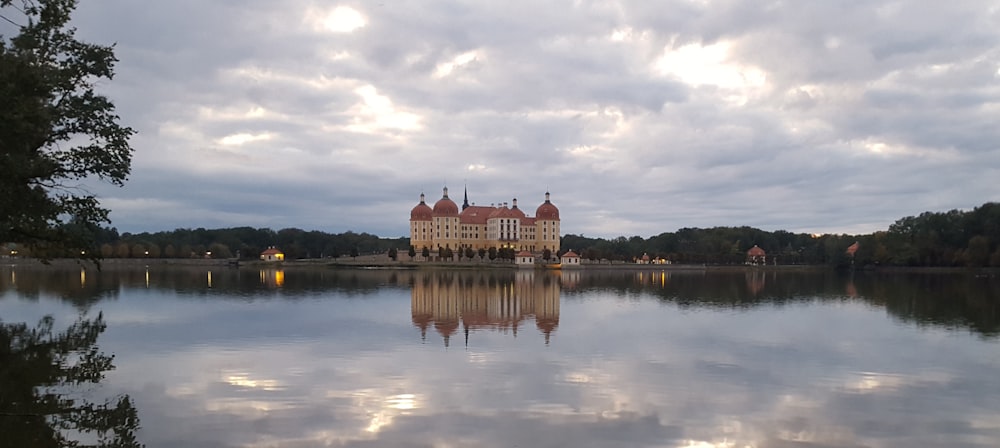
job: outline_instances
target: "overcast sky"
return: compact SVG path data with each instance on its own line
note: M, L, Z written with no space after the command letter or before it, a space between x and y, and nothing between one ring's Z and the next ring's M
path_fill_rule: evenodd
M85 0L74 15L79 38L96 43L116 43L117 77L99 87L117 103L123 123L136 129L132 175L124 188L93 184L121 232L241 226L367 232L389 237L407 235L409 213L423 191L433 204L446 184L458 203L467 184L470 200L482 205L514 199L532 216L548 190L561 212L563 232L594 236L649 236L686 227L739 226L813 233L866 233L887 228L896 219L930 210L968 209L1000 197L1000 8L995 1L732 1L710 0L619 1L418 1L346 2L261 0L140 2L124 0ZM14 27L3 22L0 33L10 36Z

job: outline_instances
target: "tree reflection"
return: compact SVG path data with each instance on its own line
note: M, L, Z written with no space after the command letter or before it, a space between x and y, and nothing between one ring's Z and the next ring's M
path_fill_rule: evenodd
M24 323L0 323L0 432L4 446L21 447L139 447L135 434L139 426L138 415L131 398L125 394L96 403L77 396L82 393L81 386L99 383L104 377L104 372L114 369L113 357L102 353L96 344L98 336L106 329L102 314L93 319L81 318L62 333L54 332L54 319L46 316L33 328Z

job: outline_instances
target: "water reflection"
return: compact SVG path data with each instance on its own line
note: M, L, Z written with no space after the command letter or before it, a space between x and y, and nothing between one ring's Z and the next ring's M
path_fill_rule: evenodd
M417 272L412 282L411 297L411 311L413 324L420 329L422 340L426 340L428 328L432 327L443 339L444 346L448 347L452 336L461 328L465 339L465 346L469 345L470 332L487 329L511 334L516 337L519 330L526 320L534 320L538 330L543 333L546 346L559 323L560 279L559 272L545 271L531 271L503 272L480 271L471 273L429 272Z
M138 414L131 398L126 394L99 400L94 400L94 386L103 380L105 372L114 369L111 356L102 353L97 345L97 338L106 328L102 315L92 319L82 317L64 331L57 331L53 317L45 317L34 328L25 323L7 323L0 321L0 432L4 446L19 447L67 447L79 445L101 447L140 447L135 436L139 426ZM81 286L86 280L81 272Z
M622 271L407 271L169 267L152 265L148 268L88 270L82 283L77 268L61 270L16 269L0 276L0 317L55 307L74 316L82 308L109 317L101 347L120 356L105 382L132 399L144 422L141 438L152 446L410 446L575 446L725 447L942 446L991 447L1000 439L996 345L997 280L956 276L854 275L761 271L732 272Z
M597 271L585 272L578 288L582 290L609 289L628 296L640 293L649 294L664 302L675 303L683 308L740 309L808 302L857 300L885 309L891 315L903 322L952 328L964 328L990 338L1000 337L1000 276L977 276L960 273L877 273L795 272L749 270L744 272Z
M273 288L279 288L283 286L285 277L284 270L280 269L259 269L260 282L262 286Z

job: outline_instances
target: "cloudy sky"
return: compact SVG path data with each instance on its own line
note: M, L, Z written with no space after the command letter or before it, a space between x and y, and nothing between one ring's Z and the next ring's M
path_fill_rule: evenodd
M79 38L98 43L116 43L117 77L100 88L117 103L123 122L137 130L132 176L124 189L94 184L119 231L153 231L187 227L296 227L330 232L363 231L389 237L406 235L408 215L422 191L434 202L446 184L456 199L467 184L470 200L482 205L517 198L531 216L547 190L561 211L563 232L607 237L657 234L686 227L750 225L768 230L863 233L884 229L898 218L930 210L969 209L1000 196L1000 6L991 0L917 1L847 0L832 2L695 0L629 1L386 1L354 2L241 0L148 2L85 0L74 16ZM14 27L2 22L0 33L11 35Z

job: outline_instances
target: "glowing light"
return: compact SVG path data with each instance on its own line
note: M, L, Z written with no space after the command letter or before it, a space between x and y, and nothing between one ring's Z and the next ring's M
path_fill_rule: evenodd
M386 399L387 405L389 408L401 410L409 410L417 408L416 396L413 394L400 394L398 395L391 396Z
M362 98L362 103L351 109L355 116L353 125L348 126L349 130L360 132L371 133L381 129L414 130L420 128L420 117L412 113L397 110L389 97L379 94L374 86L367 85L353 90Z
M468 51L470 52L463 53L453 58L452 61L440 64L436 68L434 75L435 78L442 78L448 76L456 69L469 64L477 60L479 54L475 51Z
M268 140L271 139L271 135L266 133L262 134L257 134L239 133L235 134L229 135L220 139L218 143L228 146L237 146L256 141Z
M627 27L622 29L617 29L613 31L610 37L611 41L620 42L627 40L629 40L632 36L633 31L631 27Z
M693 86L710 85L730 89L742 89L762 87L766 80L766 73L758 68L730 61L730 44L726 42L721 42L710 45L689 44L673 50L667 49L655 64L656 69L662 74L674 77L683 82Z
M244 374L238 374L236 375L229 375L223 380L227 383L234 386L248 388L264 390L270 391L283 389L278 381L274 380L255 380Z
M365 26L368 22L363 15L356 10L345 6L338 6L328 13L317 20L313 20L315 27L321 30L338 33L349 33ZM314 10L310 15L315 14Z

